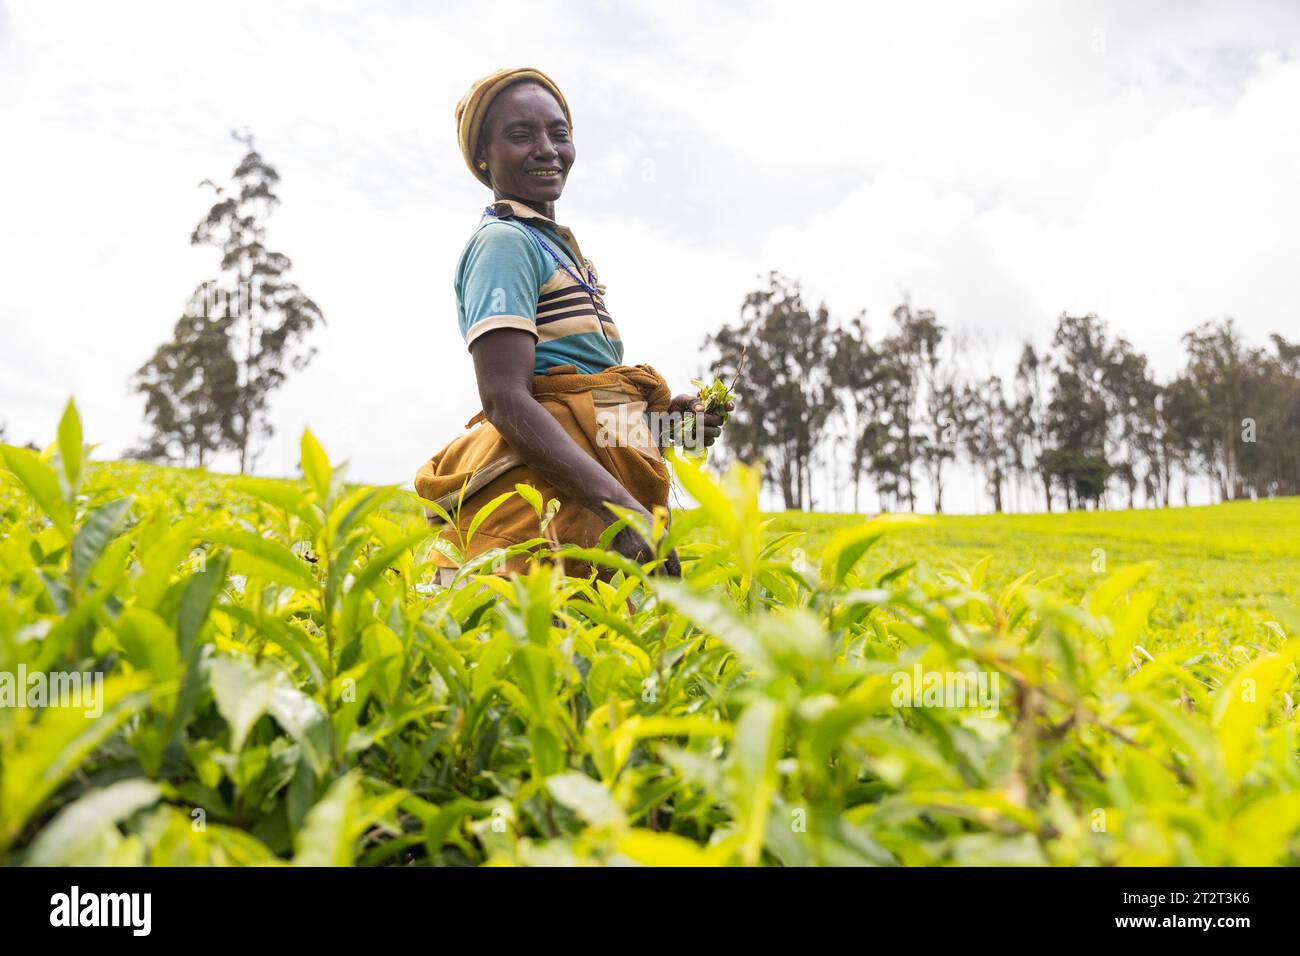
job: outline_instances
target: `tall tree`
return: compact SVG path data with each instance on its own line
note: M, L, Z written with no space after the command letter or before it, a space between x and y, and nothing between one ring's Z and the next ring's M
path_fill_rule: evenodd
M925 438L920 449L922 467L931 489L934 511L942 514L945 483L944 469L947 463L956 458L960 436L961 404L961 390L954 376L927 388L925 403L927 415Z
M849 454L848 466L853 488L853 512L859 512L861 483L882 440L882 430L879 419L883 392L880 381L889 371L869 340L864 317L860 313L846 325L834 330L829 375L831 387L838 395L837 407L843 410Z
M1158 390L1145 356L1137 352L1127 340L1120 337L1109 347L1102 379L1109 409L1108 428L1110 450L1108 454L1115 476L1119 478L1127 494L1127 507L1134 508L1138 487L1146 487L1148 500L1153 497L1159 468L1157 430Z
M1052 448L1047 452L1043 463L1065 494L1068 508L1089 503L1098 505L1103 501L1110 465L1106 458L1109 417L1112 409L1104 383L1109 355L1105 324L1092 313L1079 317L1063 314L1058 321L1053 340L1052 371L1054 377L1048 408L1048 431L1052 439Z
M958 379L958 366L955 353L958 346L956 340L950 337L944 355L938 345L926 352L922 373L924 389L925 428L926 436L921 451L922 465L931 488L935 513L943 513L944 471L945 465L956 458L960 436L960 419L962 414L961 389Z
M1182 336L1188 359L1185 375L1200 397L1201 427L1199 435L1203 459L1218 490L1221 501L1240 497L1244 490L1239 461L1241 450L1240 434L1253 396L1252 368L1263 364L1260 351L1249 349L1242 340L1233 320L1229 318L1219 322L1206 322Z
M287 276L292 264L287 257L266 247L266 221L279 202L275 190L279 173L255 150L252 135L231 133L245 150L228 189L206 180L199 185L213 188L218 198L191 235L191 244L213 246L221 250L221 276L201 283L192 294L185 313L175 326L173 334L133 376L132 386L146 398L145 418L152 431L134 456L189 461L203 466L213 452L230 449L237 453L241 474L249 470L255 457L257 440L273 433L268 416L270 394L284 382L288 370L302 370L315 352L304 344L304 337L324 319L318 307Z
M1283 495L1300 494L1300 343L1292 343L1276 332L1268 339L1274 351L1263 355L1259 375L1260 383L1252 390L1257 399L1252 410L1257 418L1255 441L1244 443L1244 462L1251 488L1256 495Z
M829 365L833 347L829 314L824 306L812 310L805 305L799 285L773 271L766 287L747 295L737 326L725 326L706 340L706 347L718 352L718 372L725 377L735 374L742 352L746 357L741 387L745 400L728 423L728 442L737 458L749 462L764 460L775 475L786 509L812 508L812 463L814 452L825 438L824 430L833 407Z
M280 177L256 149L251 134L231 133L247 150L234 172L230 189L206 181L218 198L190 237L193 245L211 245L221 250L222 277L208 284L208 290L224 292L223 316L232 319L228 332L238 377L237 396L228 419L229 442L238 455L241 474L248 470L256 453L255 442L273 432L268 416L270 395L284 382L288 370L302 370L316 351L303 343L307 334L324 320L319 308L288 276L292 260L266 246L266 221L279 203L275 189Z
M1019 446L1017 458L1026 478L1032 473L1042 487L1045 510L1050 513L1052 509L1052 477L1044 457L1050 442L1046 377L1049 371L1047 357L1039 355L1031 342L1024 342L1015 371L1014 382L1016 418L1018 425L1015 438Z
M964 413L962 418L964 443L971 459L979 465L985 476L987 490L995 512L1001 513L1005 506L1004 491L1017 459L1015 434L1016 420L1014 405L1007 399L1001 378L995 374L964 388L962 395Z
M1203 432L1202 401L1194 383L1184 375L1180 375L1163 388L1159 406L1161 447L1167 459L1168 485L1172 485L1176 475L1179 482L1183 506L1190 504L1190 482L1195 473L1208 467L1202 464L1205 450L1201 437ZM1164 503L1168 506L1171 493L1167 487Z
M927 432L921 401L924 391L925 370L937 362L937 351L945 332L931 310L913 311L909 303L904 303L896 308L893 314L896 325L896 331L883 342L880 350L894 367L895 379L889 402L890 418L898 439L894 455L900 469L900 478L910 510L916 509L914 470L917 462L925 457L927 445L932 437Z

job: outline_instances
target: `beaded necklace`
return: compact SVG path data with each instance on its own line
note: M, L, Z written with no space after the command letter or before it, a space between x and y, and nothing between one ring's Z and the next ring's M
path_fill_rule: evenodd
M552 260L582 288L593 296L599 296L599 291L596 285L596 277L588 265L587 270L587 281L584 281L542 237L538 231L520 219L515 219L516 223L525 229L537 245L549 255ZM496 218L497 212L493 206L488 206L485 211Z

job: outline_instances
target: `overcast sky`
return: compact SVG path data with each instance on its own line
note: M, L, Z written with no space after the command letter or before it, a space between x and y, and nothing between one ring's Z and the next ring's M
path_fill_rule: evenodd
M227 178L241 154L228 131L247 126L284 179L268 239L294 260L293 278L321 305L329 324L314 337L320 354L273 399L276 433L257 466L262 474L291 474L304 424L362 481L404 482L478 410L470 359L458 333L451 279L458 254L489 196L464 167L455 145L453 106L473 78L504 65L537 65L558 80L573 108L578 162L557 213L599 268L631 362L651 362L682 392L701 369L702 334L735 317L742 297L769 268L788 272L841 317L863 309L878 333L902 297L983 338L979 361L999 362L1026 335L1044 344L1059 313L1096 311L1168 371L1178 363L1178 335L1197 322L1232 314L1250 336L1297 331L1300 272L1300 3L686 3L364 3L0 0L0 414L11 440L51 441L62 405L74 394L101 457L116 455L142 436L142 407L126 380L169 333L195 285L216 273L216 250L189 247L188 235L211 201L199 180Z

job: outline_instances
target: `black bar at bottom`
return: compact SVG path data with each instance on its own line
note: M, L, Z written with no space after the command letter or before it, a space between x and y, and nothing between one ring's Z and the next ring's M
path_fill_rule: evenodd
M1059 940L1123 936L1184 938L1191 934L1227 940L1237 933L1290 928L1296 909L1293 873L1278 869L1158 869L700 870L316 869L265 868L235 870L0 869L0 906L7 937L77 933L134 942L148 940L226 943L255 939L259 947L277 942L338 944L353 939L373 945L418 937L433 943L444 926L481 934L483 944L500 943L515 934L540 941L584 931L587 921L625 925L619 939L640 937L633 925L660 937L660 945L694 946L692 931L732 939L781 931L822 939L825 932L866 941L890 930L924 940L1004 940L1007 932L1054 930Z

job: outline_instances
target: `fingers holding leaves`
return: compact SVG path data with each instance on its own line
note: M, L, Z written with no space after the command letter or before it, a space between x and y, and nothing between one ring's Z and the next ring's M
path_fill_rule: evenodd
M706 447L712 445L721 434L722 428L726 421L723 415L717 412L702 412L697 414L696 425L703 443Z

